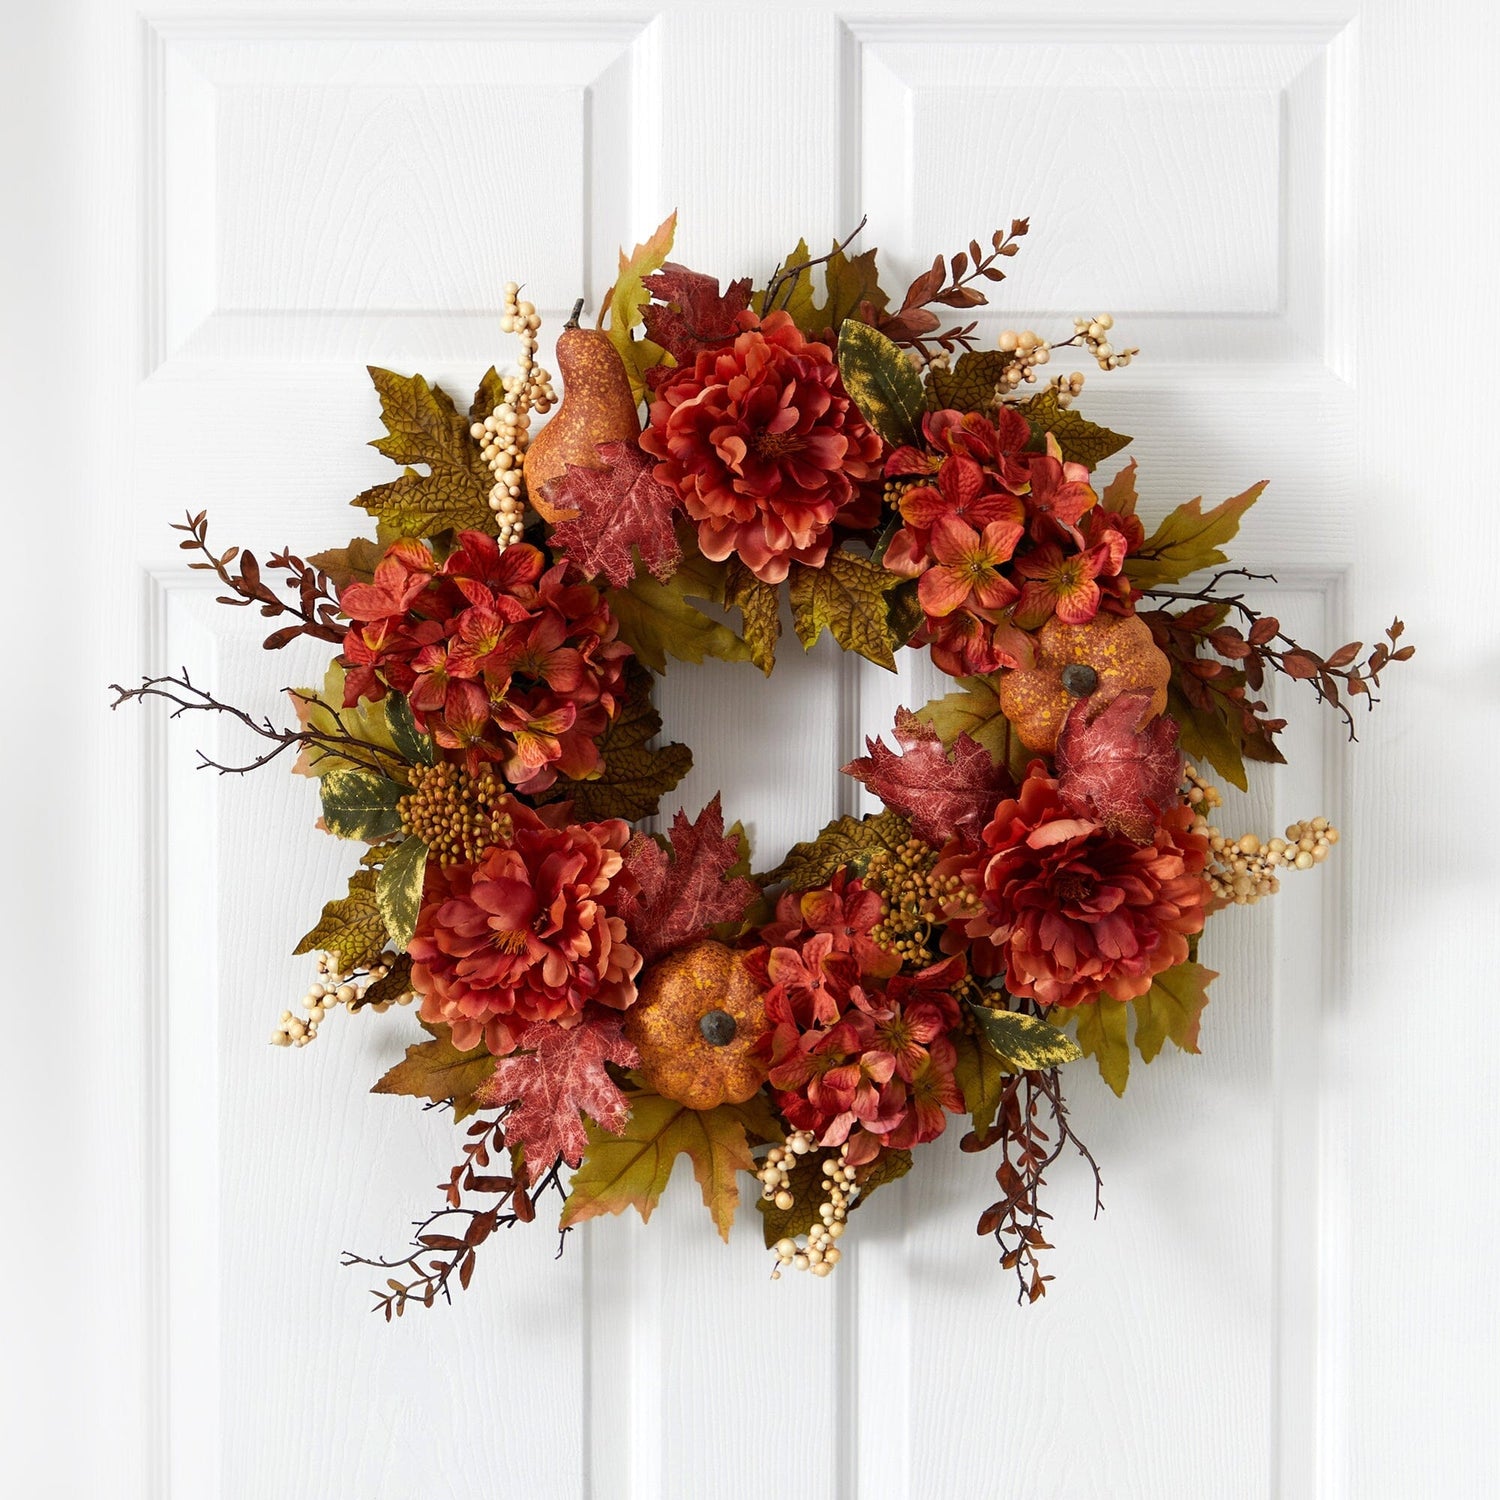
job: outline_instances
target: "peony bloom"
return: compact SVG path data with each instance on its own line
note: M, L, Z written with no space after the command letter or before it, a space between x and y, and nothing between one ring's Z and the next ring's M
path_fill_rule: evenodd
M821 566L829 549L832 526L861 508L857 487L877 478L882 445L843 389L832 351L823 343L805 340L788 313L777 311L760 320L747 311L739 316L743 330L729 347L699 351L694 363L670 372L658 384L640 447L657 459L656 477L676 490L697 526L700 550L713 561L735 554L763 581L776 584L786 578L791 561Z
M869 943L868 929L879 917L878 898L869 911L868 892L855 880L828 902L829 890L803 894L829 923L813 931L783 921L762 930L769 941L748 954L747 965L764 986L768 1029L755 1048L767 1068L779 1109L796 1128L812 1130L822 1145L847 1145L848 1160L855 1165L873 1159L884 1146L903 1147L931 1139L944 1130L947 1112L962 1112L964 1102L953 1075L957 1055L948 1035L961 1023L954 991L966 972L961 960L950 958L912 975L899 972L899 959Z
M345 707L393 689L408 696L417 725L476 773L483 762L501 761L507 781L527 792L543 791L560 775L585 778L601 769L597 740L618 711L627 645L617 640L618 624L597 587L570 579L565 563L548 568L540 550L520 543L502 549L483 533L463 532L458 547L440 567L424 543L399 541L382 557L371 584L352 582L340 592L340 604L352 622L345 639Z
M466 1050L483 1043L493 1054L506 1055L533 1021L575 1022L589 1001L622 1010L634 1003L641 957L628 941L625 923L614 913L628 892L621 856L631 830L623 820L557 826L513 799L505 799L513 830L509 839L488 849L477 864L444 866L430 861L416 931L409 945L413 986L423 998L421 1018L450 1026L455 1047Z
M1057 782L1036 761L1015 797L1000 802L977 851L951 844L933 872L939 879L958 877L963 890L946 905L945 952L966 951L977 973L1003 976L1009 993L1050 1005L1074 1006L1105 996L1123 1002L1146 994L1155 975L1188 960L1187 937L1201 931L1210 890L1203 874L1208 850L1206 837L1191 830L1192 810L1178 804L1161 816L1150 842L1141 844L1077 813L1060 795Z

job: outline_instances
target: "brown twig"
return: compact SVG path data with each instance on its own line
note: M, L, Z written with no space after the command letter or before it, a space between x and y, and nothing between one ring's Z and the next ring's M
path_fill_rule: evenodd
M789 302L801 275L816 266L825 264L844 251L867 226L868 218L866 214L849 234L835 244L828 253L789 265L778 265L762 295L761 315L766 317L776 306L776 298L785 283L785 292L782 304L783 308Z

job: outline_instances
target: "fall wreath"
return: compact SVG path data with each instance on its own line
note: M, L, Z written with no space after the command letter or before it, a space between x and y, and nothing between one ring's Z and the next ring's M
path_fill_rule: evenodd
M1168 1042L1195 1053L1211 973L1197 955L1205 919L1227 905L1253 903L1326 858L1339 834L1319 816L1272 836L1220 832L1213 776L1245 789L1245 762L1282 760L1261 690L1270 672L1301 680L1348 722L1389 664L1410 657L1398 620L1371 649L1353 641L1324 657L1295 641L1247 597L1257 580L1223 551L1263 485L1207 509L1192 499L1154 522L1138 514L1135 464L1100 471L1129 441L1076 411L1083 375L1046 376L1052 356L1073 348L1109 371L1131 363L1107 315L1078 317L1065 340L1010 330L985 349L964 319L1017 251L1026 221L931 263L896 302L879 284L875 250L811 256L800 243L764 284L718 281L669 260L675 216L621 262L594 329L571 319L555 343L563 397L536 360L541 317L511 283L500 328L521 341L513 374L486 373L467 413L424 378L371 369L386 431L373 445L403 472L357 497L376 534L309 557L211 550L203 513L185 519L182 546L223 585L222 601L275 619L268 649L307 635L335 649L323 684L290 692L296 721L285 726L222 702L182 672L115 693L233 717L268 744L241 772L290 751L321 792L321 828L364 847L350 881L297 946L317 968L301 1014L283 1011L273 1042L304 1046L334 1009L381 1012L415 1002L424 1033L373 1087L445 1105L465 1130L443 1203L396 1258L347 1257L386 1276L375 1303L388 1316L468 1285L479 1248L499 1226L532 1221L557 1194L562 1231L629 1207L649 1218L680 1155L687 1155L715 1225L727 1238L743 1172L755 1174L772 1266L831 1272L853 1210L911 1169L914 1149L962 1120L967 1150L996 1152L999 1197L978 1219L1030 1301L1044 1293L1042 1178L1066 1150L1095 1162L1068 1125L1062 1066L1090 1056L1115 1092ZM758 874L745 832L712 803L654 833L644 826L692 763L687 746L661 742L651 686L669 657L775 666L784 604L803 648L822 635L888 669L900 649L928 650L954 690L896 718L893 735L844 768L884 804L879 815L839 818Z

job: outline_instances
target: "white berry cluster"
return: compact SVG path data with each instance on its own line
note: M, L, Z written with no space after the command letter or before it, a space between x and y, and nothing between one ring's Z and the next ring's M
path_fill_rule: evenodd
M524 512L522 464L529 439L530 412L547 412L558 400L549 372L535 362L541 319L533 303L519 299L519 284L509 281L504 288L504 306L500 322L502 332L517 334L521 343L517 374L501 377L505 395L492 414L471 427L471 436L482 445L482 454L496 480L488 501L498 520L498 542L501 549L520 539L524 525Z
M1052 350L1050 344L1031 330L1018 331L1007 329L999 335L999 350L1014 357L1002 372L1001 381L1003 388L1013 391L1023 383L1036 383L1036 369L1050 362Z
M1211 853L1205 874L1216 897L1231 904L1253 904L1280 889L1279 873L1288 870L1306 870L1324 861L1339 838L1338 830L1324 816L1289 824L1283 837L1264 840L1250 832L1236 839L1226 836L1203 815L1205 811L1221 805L1222 799L1217 789L1203 779L1193 766L1186 767L1187 800L1195 809L1194 831L1208 837Z
M783 1267L807 1271L821 1278L829 1275L842 1256L835 1243L845 1232L848 1210L860 1191L855 1184L856 1170L846 1163L846 1147L841 1147L838 1158L828 1158L822 1164L822 1186L827 1200L819 1205L818 1220L808 1231L802 1243L791 1237L780 1239L773 1248L777 1263L772 1272L772 1279L780 1279ZM790 1170L813 1149L815 1142L811 1131L793 1131L782 1147L772 1147L757 1174L762 1183L762 1196L784 1212L796 1204L790 1188Z
M365 971L341 972L331 954L320 953L315 956L315 977L301 1003L308 1014L301 1019L288 1010L284 1010L269 1040L276 1046L304 1046L316 1038L319 1025L328 1011L341 1005L353 1010L359 1003L370 983L387 976L397 956L388 950ZM376 1001L369 1007L377 1012L385 1012L393 1004L407 1005L415 998L413 992L408 990L395 1000Z
M1110 341L1109 336L1114 320L1110 314L1104 313L1092 317L1080 316L1074 318L1075 340L1080 340L1097 362L1100 369L1106 371L1128 366L1134 356L1140 352L1138 348L1128 348L1116 349Z

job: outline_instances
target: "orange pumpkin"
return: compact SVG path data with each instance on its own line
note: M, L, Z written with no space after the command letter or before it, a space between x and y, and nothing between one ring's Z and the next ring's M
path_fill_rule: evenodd
M696 1110L707 1110L725 1103L741 1103L753 1096L765 1081L765 1069L750 1051L766 1025L761 989L746 967L744 955L716 941L703 940L665 956L648 969L639 983L639 999L623 1016L624 1033L640 1054L640 1072L656 1093Z
M525 456L523 469L529 502L543 519L554 524L576 514L576 510L552 504L548 497L548 487L563 476L568 465L603 468L595 447L600 443L634 439L640 432L639 411L624 364L608 335L601 330L580 328L574 315L556 341L556 356L564 394L558 410L532 439Z
M1124 692L1144 692L1152 695L1137 729L1165 710L1171 663L1155 644L1148 626L1137 617L1100 614L1082 625L1068 625L1054 618L1038 634L1034 666L1004 672L999 688L1000 707L1029 751L1052 752L1071 706L1084 697L1103 705Z

